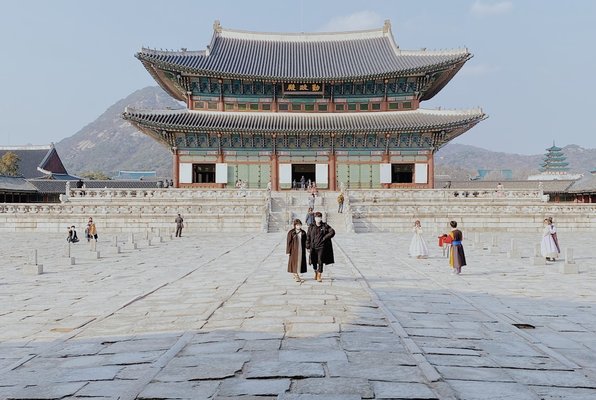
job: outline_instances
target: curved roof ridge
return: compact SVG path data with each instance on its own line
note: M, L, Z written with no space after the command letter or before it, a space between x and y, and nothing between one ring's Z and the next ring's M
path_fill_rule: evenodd
M140 53L155 55L168 55L177 54L193 56L203 56L207 54L206 50L197 50L189 51L184 49L180 50L157 49L146 47L141 47Z
M446 49L435 49L429 50L425 48L417 50L409 50L399 49L398 52L400 55L407 56L421 56L428 55L426 56L445 55L458 55L469 54L469 49L466 47L458 47L460 48Z
M379 28L365 30L332 32L262 32L243 30L229 29L221 27L218 20L214 24L214 36L226 38L245 40L275 41L290 42L309 42L332 41L342 41L379 38L388 37L393 38L390 27L390 23L387 19L384 25Z

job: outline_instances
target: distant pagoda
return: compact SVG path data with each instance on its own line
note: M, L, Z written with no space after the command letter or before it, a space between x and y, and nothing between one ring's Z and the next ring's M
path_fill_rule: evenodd
M541 165L540 171L544 173L551 174L560 174L565 173L569 170L568 165L569 163L565 161L566 157L560 147L557 147L553 140L553 146L546 149L547 152L545 156L544 161Z
M568 167L569 163L567 161L562 148L556 146L553 140L553 145L549 148L546 149L547 152L539 168L540 174L528 176L528 180L537 180L541 181L558 180L576 180L581 178L582 174L568 174Z

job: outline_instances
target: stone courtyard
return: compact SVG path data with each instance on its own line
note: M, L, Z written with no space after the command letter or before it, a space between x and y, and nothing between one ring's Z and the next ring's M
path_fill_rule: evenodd
M476 244L468 237L465 243L468 265L460 276L452 274L433 234L425 234L432 256L421 260L406 257L411 234L338 234L334 240L336 264L326 269L323 283L314 282L310 269L301 285L286 272L285 233L190 233L181 238L149 241L139 237L133 249L124 234L116 240L122 251L117 253L113 236L100 233L99 260L86 242L72 245L73 266L65 255L64 235L41 233L3 233L0 242L0 399L263 399L298 400L416 399L596 399L596 254L592 234L560 232L562 247L573 247L579 274L560 273L564 261L534 266L532 257L539 233L504 233L497 237L499 246L494 249L492 236L481 233ZM35 248L44 274L32 274L31 254ZM511 238L515 238L521 257L507 257Z

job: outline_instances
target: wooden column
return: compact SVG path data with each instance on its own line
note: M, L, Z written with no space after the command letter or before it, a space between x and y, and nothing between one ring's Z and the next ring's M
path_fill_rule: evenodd
M216 163L222 163L226 162L223 160L225 160L223 152L221 148L221 133L217 133L218 141L218 153L216 159ZM226 184L222 183L218 183L220 184L216 184L216 187L221 188L225 188Z
M220 87L220 91L218 105L218 111L223 111L225 110L224 103L223 83L223 82L222 78L221 80L220 78L218 81Z
M273 152L270 158L271 178L272 187L272 191L279 191L279 170L278 155L274 152Z
M173 182L174 188L179 188L179 155L177 147L173 147L172 149L173 155Z
M193 110L194 108L194 106L192 97L192 93L193 92L189 91L187 93L187 106L188 110Z
M329 190L332 191L336 191L337 189L337 182L336 184L337 179L336 174L337 170L336 165L336 157L335 152L331 151L329 157Z
M431 151L431 153L428 158L428 187L432 189L434 188L434 151Z

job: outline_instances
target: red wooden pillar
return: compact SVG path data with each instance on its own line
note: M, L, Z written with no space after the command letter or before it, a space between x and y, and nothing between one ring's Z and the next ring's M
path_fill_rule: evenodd
M434 153L432 150L431 153L428 158L428 187L432 189L434 188L434 175L435 177L434 170Z
M189 91L187 93L187 106L188 110L193 110L194 108L192 97L192 93L193 92Z
M279 178L278 174L279 170L278 155L274 152L273 152L270 159L271 176L272 190L273 191L279 191Z
M180 168L179 161L179 155L177 147L173 147L172 149L173 155L173 184L175 188L179 188L179 166Z
M329 156L329 190L331 191L335 191L337 190L337 186L336 181L337 183L336 170L337 172L336 163L336 156L334 152L331 152Z

